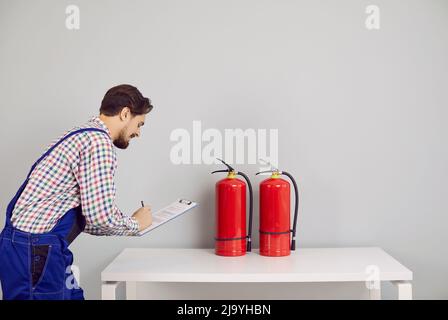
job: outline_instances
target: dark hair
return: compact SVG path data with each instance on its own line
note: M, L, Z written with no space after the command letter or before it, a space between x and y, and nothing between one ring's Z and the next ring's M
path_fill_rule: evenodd
M120 113L123 108L126 107L130 108L131 114L136 115L140 115L149 113L153 108L151 104L151 99L144 97L136 87L127 84L123 84L111 88L107 91L102 101L100 109L100 113L109 116L114 116Z

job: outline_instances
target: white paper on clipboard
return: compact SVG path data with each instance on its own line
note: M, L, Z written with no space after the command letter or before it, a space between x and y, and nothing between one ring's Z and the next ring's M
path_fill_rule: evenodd
M177 199L176 201L156 212L152 214L152 224L147 228L139 232L138 235L141 236L149 232L171 220L179 216L193 208L197 206L197 203L186 199Z

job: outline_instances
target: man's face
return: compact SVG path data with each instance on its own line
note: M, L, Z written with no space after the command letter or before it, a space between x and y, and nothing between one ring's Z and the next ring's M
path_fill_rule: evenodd
M116 147L122 149L126 149L129 145L130 139L140 136L140 129L144 124L146 115L137 115L133 116L131 115L126 124L120 132L118 137L113 142Z

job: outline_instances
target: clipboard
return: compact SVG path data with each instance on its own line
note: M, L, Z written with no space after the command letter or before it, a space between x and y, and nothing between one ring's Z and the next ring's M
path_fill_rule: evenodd
M142 236L162 225L180 216L185 213L194 208L199 204L190 200L184 199L177 199L176 201L152 214L153 221L151 225L147 228L139 232L137 236Z

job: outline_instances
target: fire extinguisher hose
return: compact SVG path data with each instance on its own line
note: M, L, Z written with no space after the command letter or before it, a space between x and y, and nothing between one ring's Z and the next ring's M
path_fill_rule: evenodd
M295 250L295 244L296 230L298 215L299 201L298 188L295 180L292 175L287 172L283 171L282 170L282 174L287 175L285 176L289 177L292 182L294 187L295 197L294 219L293 224L292 235L291 250Z
M242 172L238 171L237 174L242 176L246 181L248 185L249 191L249 222L247 240L247 252L251 252L252 245L251 244L252 225L253 209L253 193L252 186L249 179L247 175Z

